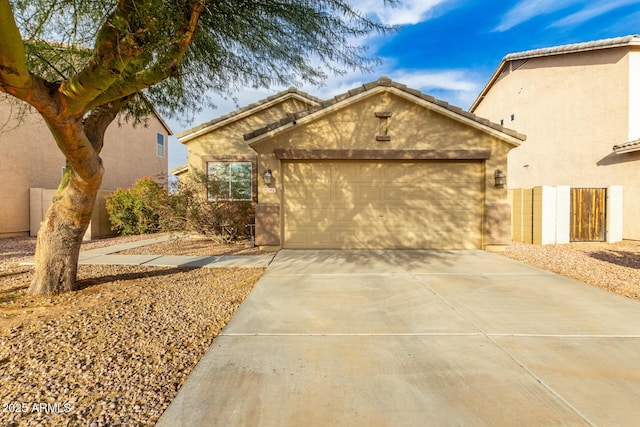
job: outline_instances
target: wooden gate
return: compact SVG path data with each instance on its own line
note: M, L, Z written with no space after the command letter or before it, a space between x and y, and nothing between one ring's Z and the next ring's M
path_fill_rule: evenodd
M605 241L606 225L606 188L571 188L571 227L570 240L576 242Z

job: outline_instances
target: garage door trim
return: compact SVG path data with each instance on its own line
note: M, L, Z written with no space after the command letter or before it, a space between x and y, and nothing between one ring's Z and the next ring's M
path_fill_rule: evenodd
M458 150L348 150L344 149L332 150L312 149L308 150L304 149L275 149L276 158L280 160L488 160L491 156L491 150L478 149Z

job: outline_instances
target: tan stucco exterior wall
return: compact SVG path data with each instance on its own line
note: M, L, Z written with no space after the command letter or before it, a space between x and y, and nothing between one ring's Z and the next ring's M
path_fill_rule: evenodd
M295 124L290 124L272 136L254 141L252 145L259 154L260 177L267 168L273 170L274 182L269 188L275 188L275 193L268 192L263 180L259 179L258 204L282 205L282 176L281 161L276 158L275 149L336 150L470 150L487 149L491 151L491 157L483 163L484 170L483 241L484 246L507 244L510 239L510 214L506 189L495 188L494 169L501 169L507 172L507 155L512 145L483 131L427 108L426 102L410 95L388 89L374 89L352 98L347 105L339 104L324 109L312 120L301 119ZM375 137L381 133L381 119L376 116L376 112L392 112L388 122L388 133L391 141L377 141Z
M527 140L509 154L508 187L513 189L539 186L604 187L619 185L624 186L624 238L640 240L640 198L634 196L640 192L640 182L637 178L640 153L615 154L611 147L638 137L640 116L633 122L630 111L638 110L640 93L633 93L632 88L640 89L640 83L630 87L630 79L639 79L629 74L633 67L639 68L638 51L633 52L635 59L631 60L628 47L536 58L507 64L508 69L496 81L474 112L495 122L504 121L504 125L527 135Z
M277 121L289 114L307 109L310 104L294 98L288 98L267 108L259 108L251 114L218 126L214 125L211 131L183 142L187 146L189 167L205 173L206 161L222 160L255 159L256 153L252 150L242 136L253 130Z
M0 237L7 237L15 235L28 235L30 230L29 188L56 189L62 176L62 168L65 164L64 158L57 147L46 126L37 114L27 114L19 125L11 116L12 106L4 101L0 103L0 123L6 123L0 130L0 157L2 165L0 172ZM134 128L124 122L121 127L115 122L107 129L102 155L105 169L102 190L113 190L119 187L128 187L137 179L144 176L150 176L160 182L166 182L167 170L167 161L168 131L159 120L154 117L149 119L147 128L141 125ZM165 156L161 157L156 156L156 132L165 135Z

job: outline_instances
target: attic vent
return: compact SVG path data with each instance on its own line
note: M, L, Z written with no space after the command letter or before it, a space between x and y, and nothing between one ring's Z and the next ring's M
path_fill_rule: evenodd
M391 137L389 134L390 119L392 115L392 112L386 111L380 112L375 112L375 116L380 119L379 128L379 133L376 137L376 141L390 141Z

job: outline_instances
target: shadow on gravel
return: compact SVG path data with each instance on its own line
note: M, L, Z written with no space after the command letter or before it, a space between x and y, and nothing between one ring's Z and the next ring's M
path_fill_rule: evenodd
M177 268L169 268L147 271L139 271L135 272L109 275L99 275L98 277L86 278L78 281L79 291L93 286L111 282L135 280L153 277L169 276L187 271L193 270L193 268Z
M634 252L624 251L599 251L597 252L590 252L589 255L593 258L606 262L617 265L636 269L640 269L640 255Z
M30 269L22 269L24 270L16 271L12 271L4 273L0 273L0 278L10 277L12 276L16 276L27 273L31 271Z

